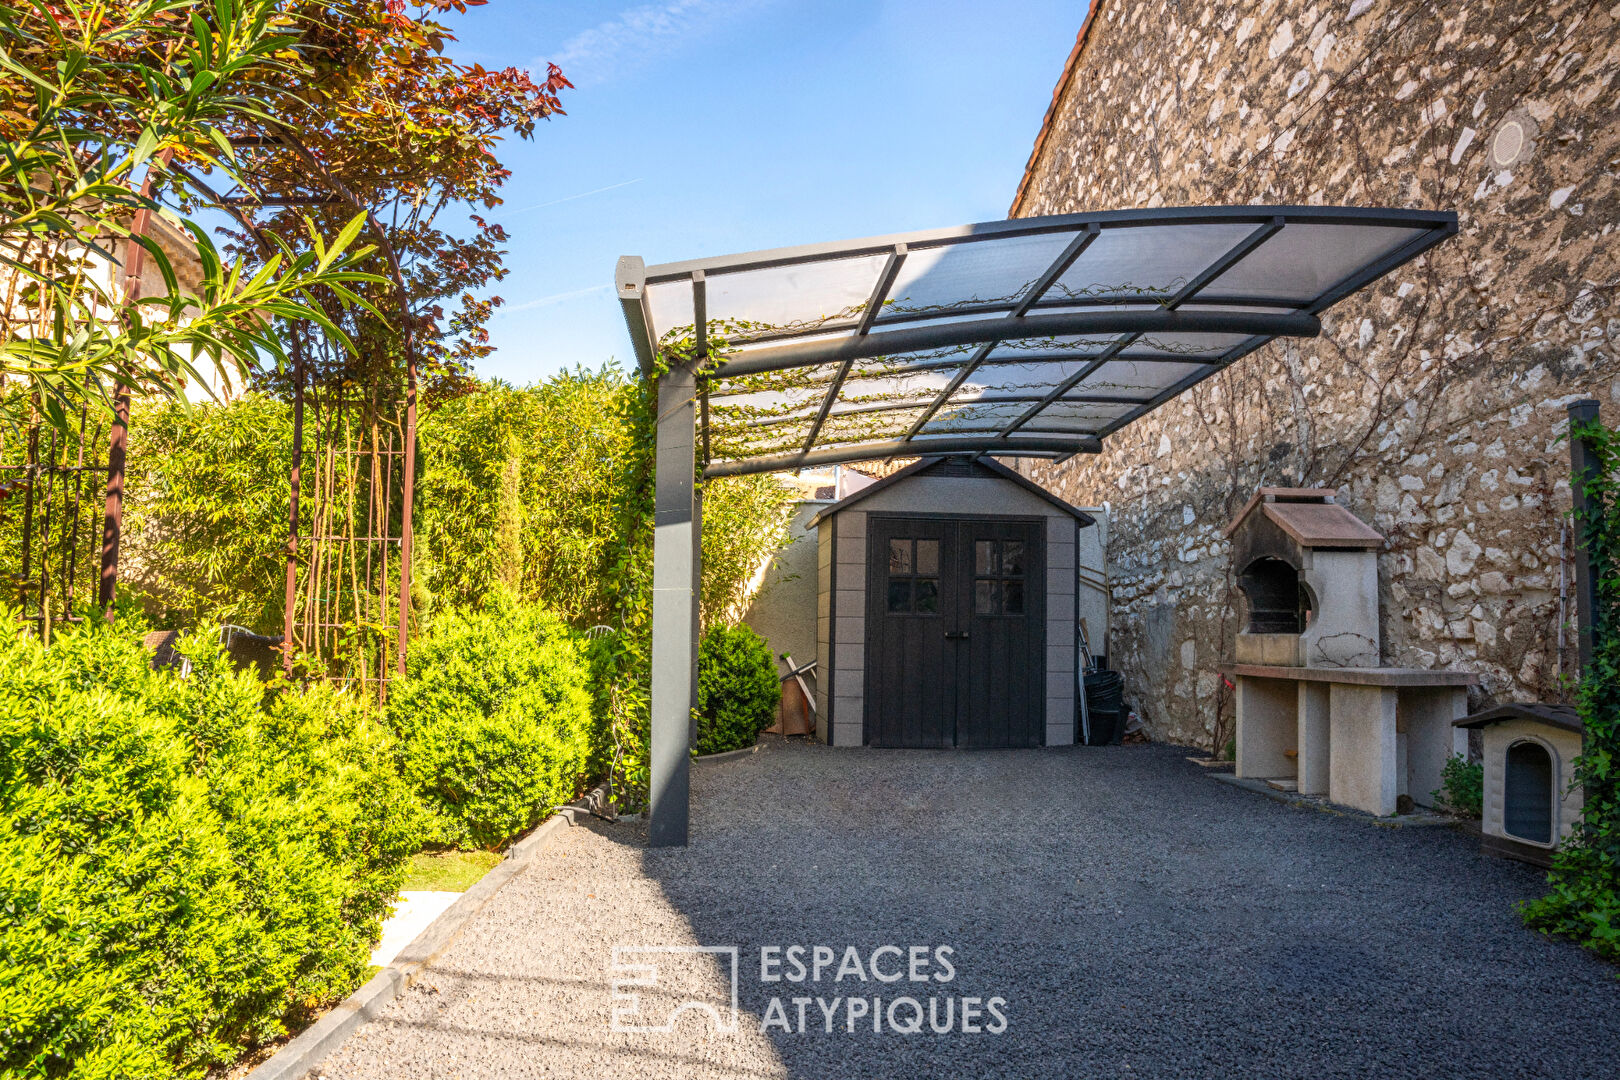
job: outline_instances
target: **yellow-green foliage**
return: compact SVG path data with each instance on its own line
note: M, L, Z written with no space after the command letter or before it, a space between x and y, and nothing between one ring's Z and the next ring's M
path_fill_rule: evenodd
M621 397L631 389L628 380L615 367L594 371L579 370L521 390L495 382L481 392L452 400L424 418L421 427L421 511L417 533L422 580L437 604L476 603L494 582L583 626L608 622L613 614L603 585L617 533L623 459L631 452L632 438L623 421Z
M138 593L150 614L177 627L197 624L207 619L234 622L264 633L280 633L290 486L291 410L282 401L252 393L220 408L144 402L132 420L127 482L129 494L121 585Z
M576 633L542 607L516 601L497 591L478 609L458 609L435 614L410 651L407 678L394 686L387 711L400 738L402 770L430 819L429 840L446 845L495 849L548 817L555 807L574 798L586 777L603 766L600 741L593 718L584 650Z
M419 846L414 806L395 770L390 733L351 699L328 688L282 693L265 709L265 689L250 676L236 673L200 638L186 646L198 663L189 678L149 670L147 655L129 634L95 627L61 636L49 649L21 636L0 642L0 1004L0 1072L9 1077L195 1077L356 987L409 857Z
M421 852L413 857L402 889L409 891L439 891L462 892L468 889L502 861L501 854L481 850L468 852L453 851Z

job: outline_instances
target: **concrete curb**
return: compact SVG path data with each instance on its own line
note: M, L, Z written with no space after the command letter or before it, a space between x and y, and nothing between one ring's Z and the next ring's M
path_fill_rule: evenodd
M1397 829L1404 828L1457 827L1459 820L1436 815L1398 815L1391 817L1378 817L1364 812L1295 793L1277 790L1261 779L1241 778L1226 773L1208 772L1207 776L1215 781L1262 795L1275 801L1336 816L1348 818L1385 828Z
M506 883L518 875L562 830L574 824L576 816L605 798L605 785L553 815L509 848L504 859L426 927L388 966L247 1075L246 1080L300 1080L343 1043L354 1030L377 1015L417 980L427 966L443 954L459 937L472 920Z
M756 753L761 749L761 745L757 743L751 746L710 755L696 757L695 762L713 762Z

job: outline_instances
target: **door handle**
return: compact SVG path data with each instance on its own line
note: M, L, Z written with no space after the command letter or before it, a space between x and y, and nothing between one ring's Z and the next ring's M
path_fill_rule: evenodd
M969 632L965 630L956 630L954 631L946 631L944 635L946 639L953 640L965 640L969 638Z

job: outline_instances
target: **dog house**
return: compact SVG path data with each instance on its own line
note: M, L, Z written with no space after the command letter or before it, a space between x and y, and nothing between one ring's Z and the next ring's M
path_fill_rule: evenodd
M999 748L1068 744L1075 742L1077 555L1080 533L1095 523L1089 516L994 460L945 457L924 459L819 511L809 524L816 530L817 737L843 746Z
M1222 669L1236 684L1236 774L1382 816L1430 801L1448 756L1465 746L1465 736L1451 725L1466 712L1466 687L1478 680L1472 673L1381 667L1377 554L1385 538L1336 502L1333 489L1261 488L1226 529L1245 609L1245 625L1235 638L1235 662Z
M1583 790L1573 783L1573 763L1583 750L1583 728L1576 710L1571 706L1538 704L1506 704L1456 721L1457 728L1481 730L1483 745L1483 799L1481 829L1481 851L1548 866L1553 851L1569 836L1581 816Z

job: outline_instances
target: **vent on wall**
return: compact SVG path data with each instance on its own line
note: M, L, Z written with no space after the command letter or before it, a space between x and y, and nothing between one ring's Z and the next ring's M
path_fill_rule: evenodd
M945 476L955 476L959 477L972 475L977 471L970 458L954 456L943 459L927 471L931 474Z

